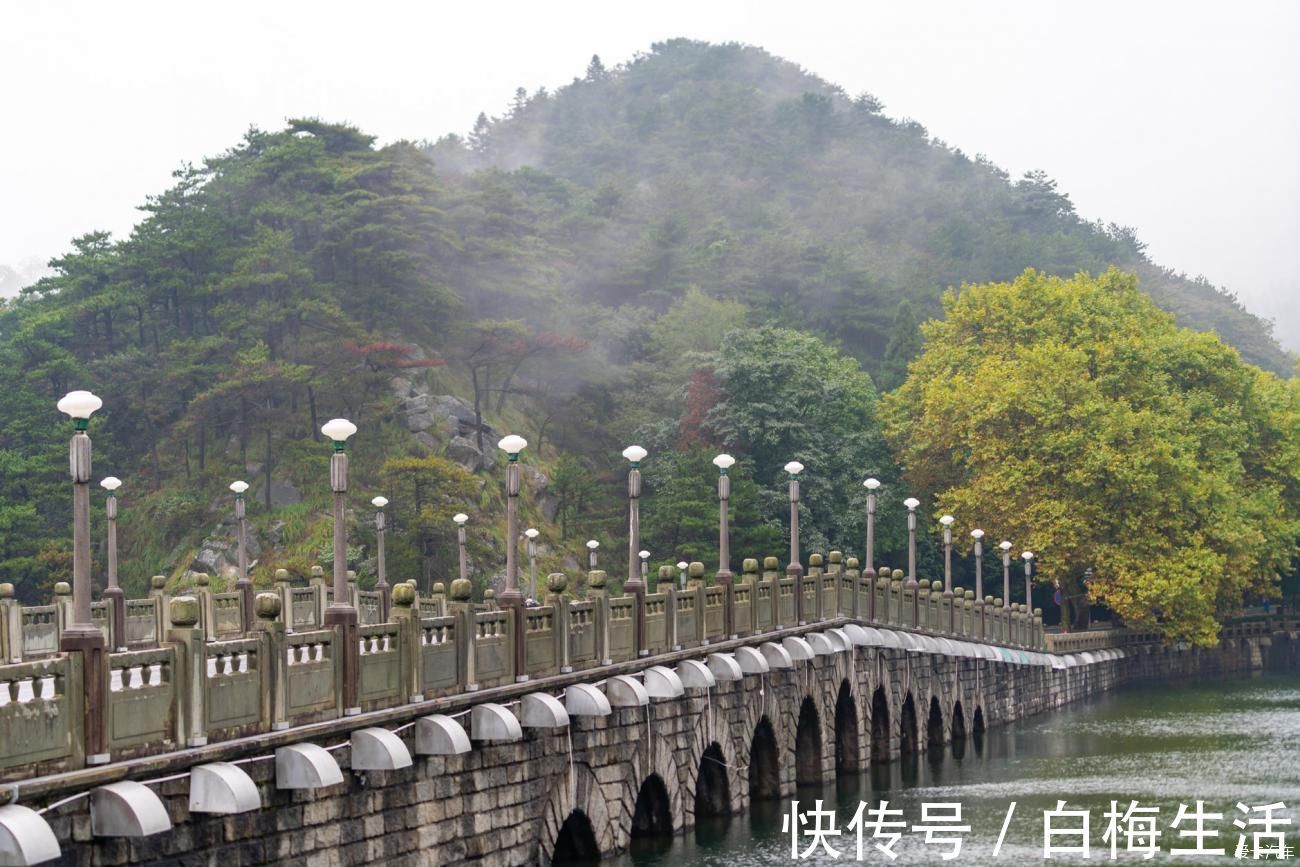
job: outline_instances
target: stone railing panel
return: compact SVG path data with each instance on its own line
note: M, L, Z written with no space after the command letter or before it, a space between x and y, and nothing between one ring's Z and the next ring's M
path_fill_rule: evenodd
M651 655L669 651L673 644L668 613L672 600L673 592L670 590L649 594L645 598L645 612L646 646Z
M270 716L263 704L264 683L263 678L262 642L256 638L242 638L208 643L204 650L207 662L205 675L203 679L204 711L203 729L210 740L221 740L255 733L263 728Z
M146 649L158 647L163 628L162 617L162 599L158 596L142 599L125 599L124 617L126 634L123 642L128 649Z
M293 632L317 629L320 627L319 614L321 607L318 585L306 587L290 588L289 593L289 605L290 619L288 625Z
M363 710L371 710L402 704L408 696L402 696L399 624L392 622L359 626L358 699Z
M705 587L703 596L704 600L704 638L711 643L715 643L727 637L724 632L725 614L724 608L725 600L725 589L718 586Z
M797 580L793 578L782 578L777 580L777 588L778 600L777 609L779 616L779 622L776 626L787 626L796 625L796 608L795 597Z
M56 604L42 606L23 606L19 619L19 635L15 643L22 660L34 660L51 656L58 652L60 633L59 614Z
M382 593L374 591L359 590L356 595L359 624L364 626L383 623L382 600Z
M634 643L634 620L636 596L613 597L608 600L608 650L607 657L610 661L617 662L635 658L636 650Z
M575 669L592 666L597 663L597 641L596 604L592 601L575 601L569 603L568 619L569 663Z
M702 593L697 590L687 589L676 594L675 600L676 606L675 615L677 642L680 647L687 648L699 646L703 633Z
M175 648L170 646L162 649L133 651L109 654L110 684L108 698L108 742L111 755L117 758L176 748L175 724L177 695L174 682Z
M209 640L241 637L243 632L242 595L239 591L210 594L211 618L211 632L208 636Z
M512 646L512 626L513 618L510 612L497 610L476 612L473 616L474 627L473 644L475 681L480 688L512 683L514 679L514 656Z
M754 586L750 584L738 584L733 585L733 626L736 635L749 635L755 631L754 622Z
M421 682L422 692L426 698L456 692L464 687L459 678L461 667L457 637L457 618L449 616L422 617L420 621Z
M335 629L287 634L284 639L286 650L285 687L285 721L293 725L334 718L339 715L339 685L334 656Z
M525 649L525 673L531 676L557 671L559 667L558 648L555 625L556 613L553 606L544 606L536 608L524 609Z
M81 658L78 653L40 660L0 666L0 783L80 767L83 758Z

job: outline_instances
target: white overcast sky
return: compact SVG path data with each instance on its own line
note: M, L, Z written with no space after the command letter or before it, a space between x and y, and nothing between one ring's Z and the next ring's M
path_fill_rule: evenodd
M867 89L885 102L887 115L917 119L935 135L971 154L983 153L1015 174L1040 167L1056 178L1084 216L1136 226L1156 261L1236 290L1249 308L1277 320L1279 334L1300 350L1300 2L1113 2L1105 0L1058 2L675 2L310 2L0 2L0 266L60 254L74 235L101 228L126 235L145 196L168 187L175 167L231 147L251 124L274 129L288 117L311 115L355 124L385 141L467 131L479 111L500 114L517 86L557 88L581 73L594 52L611 67L658 41L678 36L760 45L855 93Z

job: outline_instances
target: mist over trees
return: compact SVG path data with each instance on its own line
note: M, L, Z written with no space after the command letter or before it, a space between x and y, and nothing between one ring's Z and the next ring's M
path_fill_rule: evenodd
M122 575L129 592L141 593L154 572L183 582L196 548L230 510L225 486L236 477L252 481L249 514L263 551L252 574L262 582L278 567L300 575L329 556L328 450L316 431L335 414L355 420L350 558L363 584L373 580L373 529L365 502L377 492L389 497L391 579L445 580L456 567L449 515L468 512L472 569L479 585L492 581L503 561L502 469L494 445L503 432L526 435L524 520L542 529L540 571L576 568L593 536L609 551L626 543L623 446L647 446L644 539L656 564L694 558L716 567L716 473L708 459L720 449L735 453L732 558L786 554L788 516L783 463L804 461L804 552L836 547L861 555L865 475L883 480L876 563L900 564L906 543L901 501L912 492L944 495L912 458L910 437L895 427L887 443L877 416L882 392L917 393L916 365L950 286L1016 280L1028 266L1047 276L1125 269L1148 296L1185 326L1214 329L1248 361L1284 374L1291 364L1262 323L1221 292L1150 263L1132 229L1081 221L1067 196L1041 171L1014 181L990 162L931 139L917 122L888 120L872 96L851 96L761 49L673 40L616 69L592 58L583 77L555 93L519 91L501 118L482 114L470 136L379 146L360 129L302 118L277 131L252 130L229 151L177 172L174 187L148 200L129 238L89 233L52 264L55 272L0 307L0 564L0 575L33 602L68 571L69 524L64 433L53 402L69 388L91 388L106 400L92 425L98 474L122 476ZM921 576L933 577L939 565L928 514L922 517ZM290 485L302 500L277 504L272 491ZM1215 612L1242 597L1216 594Z

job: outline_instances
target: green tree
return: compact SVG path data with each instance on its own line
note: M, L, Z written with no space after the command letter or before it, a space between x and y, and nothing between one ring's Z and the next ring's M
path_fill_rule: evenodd
M1296 387L1245 363L1214 335L1181 329L1138 290L1135 277L1116 271L1064 279L1028 270L1014 281L965 287L944 297L945 319L923 325L927 345L904 384L885 399L886 430L913 485L935 494L939 509L1037 553L1038 580L1061 579L1067 596L1081 594L1084 569L1094 568L1091 595L1133 625L1158 627L1170 639L1211 645L1217 638L1216 619L1238 610L1247 594L1274 594L1279 572L1290 570L1300 532L1300 404ZM1073 621L1086 626L1087 608L1079 605Z
M861 553L865 505L864 478L871 474L886 482L896 481L896 471L876 420L878 398L871 380L858 363L812 335L781 328L767 327L728 333L714 363L724 394L706 418L722 445L751 460L753 477L763 490L762 513L766 521L788 527L788 501L784 464L795 459L806 465L801 486L801 532L804 552L824 550L833 545ZM878 539L882 553L897 549L901 540L893 526L883 526ZM896 496L898 486L890 484L889 491Z
M418 576L421 587L428 588L440 576L454 575L458 566L457 532L452 516L467 509L479 491L475 476L441 456L389 458L381 467L380 476L386 491L390 491L389 513L392 519L392 544L387 552L390 573L398 580ZM486 529L473 524L468 528L472 552L484 549L481 537Z

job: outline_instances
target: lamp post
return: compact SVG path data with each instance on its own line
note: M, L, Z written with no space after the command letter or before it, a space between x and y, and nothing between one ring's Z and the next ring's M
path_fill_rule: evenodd
M798 512L799 508L800 490L798 475L805 468L799 461L790 461L783 467L789 477L790 525L790 559L786 571L787 575L795 578L795 597L796 621L802 626L805 622L803 608L803 569L800 561Z
M985 532L981 529L975 529L970 534L974 540L975 580L976 580L975 597L975 603L978 608L983 606L982 561L982 539Z
M248 576L248 570L246 540L246 504L244 496L249 487L247 482L239 480L230 484L229 488L234 494L235 502L234 506L237 523L237 548L238 574L236 586L241 598L241 620L243 631L247 633L251 631L253 618L253 588Z
M387 497L375 496L370 503L377 509L375 518L377 538L376 566L377 572L376 590L380 592L381 616L383 621L387 623L390 607L390 586L387 581L386 574L385 548L386 520L384 509L388 503Z
M644 594L645 584L641 579L638 561L638 552L640 548L639 521L639 503L641 488L640 462L646 457L647 452L642 446L632 445L623 450L622 455L629 463L627 482L629 506L628 569L624 592L638 597Z
M875 576L874 563L874 526L876 507L876 492L881 484L876 478L867 478L863 484L868 489L867 500L867 515L865 560L863 574L871 573L871 577Z
M91 441L87 433L90 415L102 406L102 400L88 391L73 391L61 398L56 407L74 421L74 431L70 443L70 473L73 484L73 599L72 622L65 627L60 638L60 651L81 652L83 665L83 699L85 711L85 752L87 764L103 764L110 760L104 716L107 705L109 685L108 661L103 633L92 623L91 614L89 511L89 484L92 470Z
M594 571L597 567L597 550L600 544L596 539L591 539L585 544L589 551L589 570Z
M351 603L347 579L346 523L346 496L348 485L348 459L345 451L347 440L356 433L357 427L347 419L335 418L322 425L321 432L331 440L334 449L330 465L330 481L334 497L333 508L333 600L326 610L323 619L324 626L341 628L343 635L340 649L343 665L343 694L345 715L359 715L358 692L358 663L359 649L357 637L358 618L356 609Z
M469 517L463 513L458 513L452 517L457 526L457 534L459 561L459 578L463 580L468 580L467 570L466 537L465 524Z
M952 584L952 525L956 519L950 515L943 515L940 519L943 529L943 536L945 555L945 582L944 597L953 597Z
M507 520L506 539L507 543L506 586L500 597L500 603L502 607L513 611L515 636L525 635L524 610L524 598L518 586L517 546L519 534L518 527L518 498L521 484L518 457L528 443L523 437L511 434L501 439L497 446L507 454ZM525 682L530 678L524 673L526 666L526 642L514 641L516 682Z
M1003 604L1004 609L1010 607L1010 556L1009 552L1012 547L1011 541L1004 540L998 545L1003 552L1004 589Z
M516 435L509 435L499 440L498 447L507 454L507 530L506 535L507 545L506 586L500 598L502 607L515 607L522 606L522 595L518 588L518 576L516 559L518 531L517 526L518 498L520 491L520 470L518 462L519 453L527 446L527 442L523 437ZM521 630L515 634L524 634Z
M920 504L918 499L909 497L903 502L908 510L907 520L909 537L908 548L908 572L903 586L913 588L917 587L916 573L916 536L917 520L915 510Z
M113 627L112 635L115 640L119 651L125 650L125 626L124 593L119 584L117 556L117 530L116 525L118 510L116 492L121 484L120 479L110 476L101 481L101 486L106 490L107 546L107 584L102 596L109 601Z
M91 441L87 433L90 415L102 406L102 400L88 391L73 391L57 402L58 409L73 419L74 431L70 444L70 466L73 485L73 621L64 628L63 639L74 639L75 647L62 649L81 649L92 645L103 647L102 633L93 623L91 615L89 512L89 486L91 471Z
M538 530L534 528L529 528L524 531L524 534L527 539L527 546L530 568L530 598L537 600L536 555L536 540L539 534Z
M716 456L712 461L719 471L718 484L717 488L719 501L719 567L715 577L720 585L731 581L732 575L729 565L729 536L728 505L730 489L729 469L734 465L735 459L731 455L723 453Z
M800 561L798 512L800 495L798 475L805 468L799 461L790 461L783 467L789 476L790 526L790 561L786 570L789 575L802 575L803 569Z
M1026 550L1021 555L1024 562L1025 591L1026 609L1027 613L1032 614L1033 609L1032 602L1032 563L1034 556L1034 552Z
M716 456L712 461L719 471L717 490L719 501L719 567L715 577L716 583L724 589L724 631L731 639L736 637L733 602L734 598L733 575L729 566L729 520L728 510L730 487L729 469L736 463L734 457L725 453Z
M685 590L686 585L687 571L689 566L688 562L683 560L678 562L676 565L679 571L679 590Z

